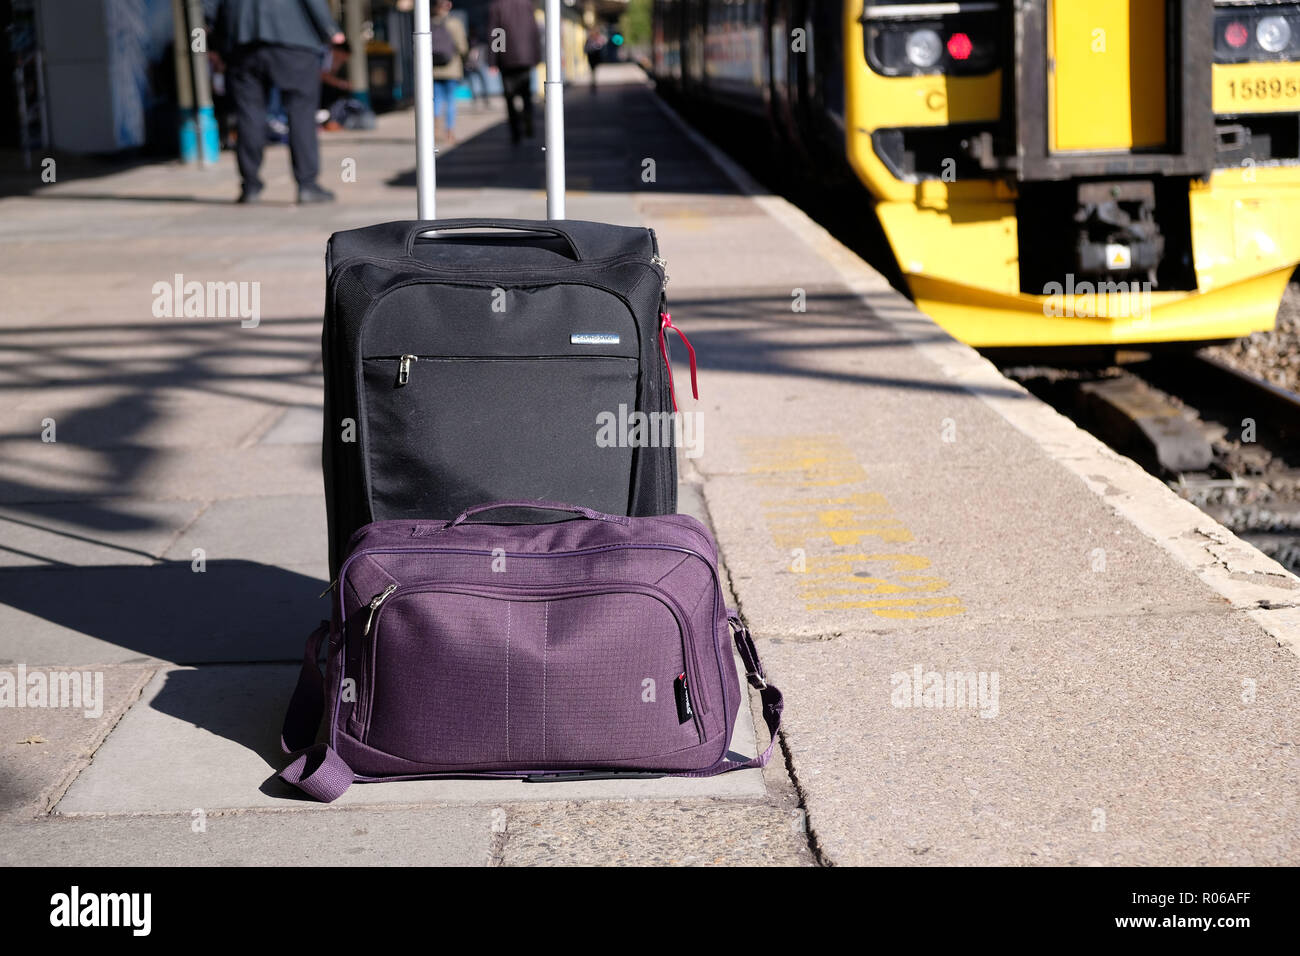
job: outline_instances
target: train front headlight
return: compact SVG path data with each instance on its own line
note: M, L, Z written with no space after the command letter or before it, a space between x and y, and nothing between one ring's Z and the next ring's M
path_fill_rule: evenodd
M920 69L929 69L938 63L944 49L944 45L939 35L935 30L926 28L914 31L907 35L905 43L905 54L909 63Z
M1256 29L1256 38L1260 47L1271 53L1279 53L1283 51L1289 46L1292 32L1290 25L1284 16L1269 16L1260 20Z

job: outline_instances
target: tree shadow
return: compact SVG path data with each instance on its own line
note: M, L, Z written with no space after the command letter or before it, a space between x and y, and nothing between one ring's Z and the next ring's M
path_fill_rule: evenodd
M83 502L79 519L88 529L103 532L156 528L159 522L113 507L112 500L149 490L142 486L162 449L152 437L156 427L167 419L169 395L188 392L261 403L273 408L320 408L317 340L320 318L263 319L255 333L242 329L235 319L99 324L52 325L47 327L0 328L0 399L9 399L10 407L32 406L31 395L44 395L48 410L31 411L26 422L11 413L11 430L0 434L0 504L8 510L27 510L39 520L42 507L57 501ZM85 456L59 462L64 474L52 476L47 453L71 448ZM121 359L137 337L150 354L144 361ZM97 404L86 403L78 393L100 391L111 395ZM267 359L283 359L281 370L267 369ZM65 413L62 409L74 402L82 403Z

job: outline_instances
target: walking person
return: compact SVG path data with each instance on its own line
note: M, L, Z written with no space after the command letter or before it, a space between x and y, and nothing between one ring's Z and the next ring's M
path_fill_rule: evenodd
M267 101L270 88L278 88L288 121L290 154L299 203L330 202L335 195L318 184L319 166L316 114L319 103L322 53L327 44L344 42L344 36L331 17L326 0L204 0L207 19L214 24L214 44L221 52L227 71L227 89L234 105L238 135L236 151L242 186L239 203L258 203L264 187L259 175L267 133Z
M532 93L532 70L541 60L541 42L531 0L493 0L489 13L489 35L492 39L494 62L500 71L507 110L512 143L518 144L522 136L532 137L534 133Z
M603 31L599 28L594 28L587 38L585 45L585 52L589 64L590 76L590 90L594 93L596 89L596 74L597 66L603 59L607 41Z
M464 75L464 59L469 50L464 28L459 20L450 16L453 5L452 0L436 0L430 26L433 67L432 71L434 95L435 129L440 120L443 130L443 140L448 143L455 143L456 95Z

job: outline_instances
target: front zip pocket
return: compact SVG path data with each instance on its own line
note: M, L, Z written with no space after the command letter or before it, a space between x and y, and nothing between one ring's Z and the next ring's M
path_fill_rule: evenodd
M575 501L603 511L625 515L630 507L635 447L628 420L640 407L642 333L629 301L618 292L578 280L502 288L489 284L427 280L396 285L375 301L360 334L357 388L362 464L371 520L450 517L485 500L544 499Z
M705 742L700 703L704 700L689 624L670 600L650 586L618 584L576 589L572 586L543 588L436 585L399 587L374 604L363 660L360 737L369 747L419 763L440 766L474 765L516 770L561 765L591 767L654 758ZM694 707L687 719L681 720L673 687L678 674L685 674Z
M628 511L634 448L619 424L638 408L638 359L599 355L539 357L454 357L406 354L364 359L364 449L374 519L449 517L483 501L517 499L579 501L598 510L624 515Z

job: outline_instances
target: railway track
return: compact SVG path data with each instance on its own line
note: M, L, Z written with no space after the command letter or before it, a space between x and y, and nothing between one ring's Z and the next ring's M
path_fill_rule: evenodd
M1001 370L1119 451L1128 455L1165 481L1182 496L1295 573L1300 573L1300 396L1201 352L1162 354L1137 361L1101 367L1006 366Z

